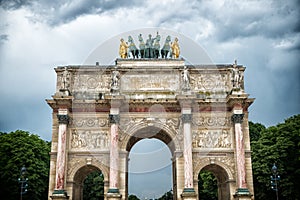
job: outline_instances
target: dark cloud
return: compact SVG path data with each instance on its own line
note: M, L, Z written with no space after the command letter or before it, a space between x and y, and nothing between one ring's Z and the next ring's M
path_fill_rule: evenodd
M201 1L198 6L203 16L212 21L217 29L216 34L219 42L226 41L239 37L241 38L259 35L268 38L278 38L284 35L299 32L300 22L300 10L297 1L247 1L243 2L239 1L225 1L223 5L207 6L207 2Z
M13 10L18 9L24 6L30 6L33 1L34 0L0 0L0 7L1 7L5 9Z
M29 18L33 21L44 21L50 25L54 26L69 22L83 15L94 14L98 14L111 11L115 9L135 6L139 1L135 0L131 1L127 1L109 0L111 1L103 0L64 0L66 1L54 0L18 0L10 1L0 0L1 6L5 9L13 9L26 8L30 10L35 16Z

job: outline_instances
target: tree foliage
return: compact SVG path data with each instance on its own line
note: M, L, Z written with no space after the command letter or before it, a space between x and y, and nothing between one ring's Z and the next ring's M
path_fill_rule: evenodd
M216 177L209 171L202 171L199 173L198 180L198 192L199 196L201 199L210 200L217 200L218 198L218 193L217 189L218 189Z
M266 127L263 125L259 123L254 123L250 121L249 122L249 127L250 137L250 141L251 143L258 140L260 137L262 132L266 130Z
M157 199L160 200L173 200L173 194L172 190L171 190L167 192Z
M31 134L25 131L18 130L10 133L0 133L0 194L1 198L8 200L14 200L20 198L20 185L18 180L22 166L25 166L27 169L26 177L28 178L28 192L23 195L23 199L37 200L46 199L48 198L48 181L50 157L49 158L50 146L50 142L43 141L39 136Z
M278 168L278 172L281 177L281 179L278 184L279 190L279 199L292 200L300 200L300 167L299 169L300 163L300 115L296 115L288 119L283 123L265 129L261 129L258 140L252 142L251 147L253 152L252 157L253 177L254 181L255 195L256 199L275 199L275 193L271 188L270 176L272 175L271 169L274 162ZM251 131L255 130L250 124L250 134L257 134Z
M86 200L103 200L104 198L104 177L102 173L98 171L94 171L89 174L84 181L83 194L83 199Z
M132 194L128 196L128 200L141 200L135 195Z

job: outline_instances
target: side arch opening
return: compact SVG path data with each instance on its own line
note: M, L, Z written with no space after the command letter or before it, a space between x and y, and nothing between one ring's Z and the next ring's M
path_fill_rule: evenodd
M230 200L229 176L224 168L216 164L209 164L201 169L198 175L198 190L199 200Z
M73 185L73 200L82 200L97 199L104 200L104 176L101 170L98 168L92 165L87 165L82 167L75 173Z

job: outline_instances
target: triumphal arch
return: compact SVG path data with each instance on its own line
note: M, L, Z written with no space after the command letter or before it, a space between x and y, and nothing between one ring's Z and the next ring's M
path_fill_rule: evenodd
M179 56L180 50L177 38L169 45L169 49L155 49L155 41L157 37L152 40L154 46L147 44L139 49L121 39L119 51L121 57L116 59L114 65L101 65L59 66L55 68L57 76L56 92L47 102L53 110L53 126L50 171L49 192L49 199L68 199L79 200L83 199L82 187L84 178L92 171L100 169L104 177L104 193L105 199L128 199L128 155L134 144L145 138L156 138L164 142L169 148L172 154L173 188L174 199L202 199L198 194L198 175L201 170L211 171L216 177L218 182L218 198L223 200L244 199L253 199L253 184L248 119L248 108L254 100L244 91L244 75L245 67L237 64L211 65L202 64L196 65L186 64L185 60ZM170 42L170 38L166 37L166 42Z

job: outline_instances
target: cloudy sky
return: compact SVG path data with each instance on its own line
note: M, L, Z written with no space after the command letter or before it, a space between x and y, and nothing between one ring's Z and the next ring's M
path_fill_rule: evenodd
M150 27L158 27L170 30L186 36L203 48L215 64L224 64L233 63L234 59L247 67L245 75L245 83L246 91L256 100L250 110L250 120L269 126L274 125L295 114L300 114L300 89L299 85L300 71L300 20L299 1L295 0L251 0L247 1L237 0L205 0L201 1L193 0L188 1L180 0L147 0L141 1L103 0L0 0L0 131L9 132L17 129L26 130L39 135L44 139L51 140L51 110L45 102L55 91L55 76L54 67L60 65L84 64L95 49L111 38L128 31Z

